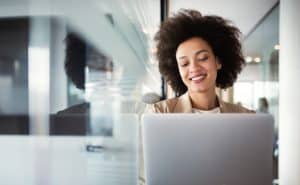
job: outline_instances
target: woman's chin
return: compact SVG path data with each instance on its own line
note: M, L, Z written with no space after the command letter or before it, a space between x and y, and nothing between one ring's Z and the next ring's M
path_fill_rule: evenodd
M189 92L194 93L203 93L208 92L209 88L207 87L203 87L199 86L201 87L197 86L199 87L193 87L189 89Z

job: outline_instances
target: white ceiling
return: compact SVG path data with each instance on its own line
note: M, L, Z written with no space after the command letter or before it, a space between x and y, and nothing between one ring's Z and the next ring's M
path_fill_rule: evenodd
M195 9L199 11L203 14L212 14L221 16L230 20L242 31L243 35L247 35L263 17L279 0L169 0L169 11L171 14L177 11L181 8Z

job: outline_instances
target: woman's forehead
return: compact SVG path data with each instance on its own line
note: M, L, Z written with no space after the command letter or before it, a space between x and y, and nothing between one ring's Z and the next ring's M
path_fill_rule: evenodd
M178 58L188 55L186 54L192 55L190 54L195 55L205 52L211 52L211 48L207 42L201 38L197 37L194 37L185 41L180 44L179 45L176 52L176 58Z

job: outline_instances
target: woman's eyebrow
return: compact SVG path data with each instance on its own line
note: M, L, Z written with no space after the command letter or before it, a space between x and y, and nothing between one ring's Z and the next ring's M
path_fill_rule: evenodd
M177 59L180 60L186 58L186 56L181 56Z
M196 51L194 55L198 55L204 52L208 52L209 51L205 49L201 49L201 50ZM179 57L178 56L178 60L180 60L185 58L188 57L184 55Z
M195 52L195 55L198 55L204 52L207 52L208 54L208 50L204 49L200 50L199 50Z

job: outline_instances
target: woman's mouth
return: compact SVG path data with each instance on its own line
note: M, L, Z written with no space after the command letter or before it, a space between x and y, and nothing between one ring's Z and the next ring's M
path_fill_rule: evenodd
M205 79L207 75L206 74L202 74L200 75L199 75L189 78L191 81L195 82L199 82Z

